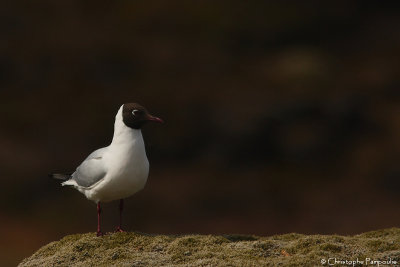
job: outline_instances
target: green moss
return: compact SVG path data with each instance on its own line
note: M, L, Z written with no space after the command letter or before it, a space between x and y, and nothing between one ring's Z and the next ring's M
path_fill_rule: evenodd
M336 257L342 259L365 259L366 257L380 259L392 258L394 260L400 260L400 229L393 228L376 231L354 236L337 236L289 234L267 237L258 237L250 235L226 235L222 236L204 235L188 235L178 236L152 235L141 233L115 233L106 235L102 237L96 237L94 233L67 236L59 241L51 243L43 247L30 257L22 261L20 266L156 266L169 266L173 265L192 266L299 266L320 265L321 258Z
M331 243L325 243L327 244L323 244L319 247L324 251L333 252L338 252L342 251L342 247L339 245Z
M400 228L388 228L390 229L385 229L374 231L367 232L362 234L358 235L359 237L372 238L379 238L387 236L394 235L398 236L400 232Z
M258 243L255 243L253 247L257 249L260 249L266 251L264 250L269 250L275 248L277 246L275 241L270 240L265 240L267 241L262 241Z
M385 241L377 239L376 240L372 240L367 242L367 246L371 249L371 251L377 252L381 252L400 249L400 247L399 243L395 243L392 241Z
M244 241L252 241L257 240L257 237L248 235L233 234L231 235L225 235L224 237L229 240L233 242Z
M280 240L285 241L296 240L304 236L304 235L299 234L295 233L288 233L290 234L276 235L272 236L271 238L275 240Z

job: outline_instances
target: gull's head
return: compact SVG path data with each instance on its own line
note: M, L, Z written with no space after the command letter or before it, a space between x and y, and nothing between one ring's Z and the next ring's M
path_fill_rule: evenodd
M142 126L148 122L152 122L163 123L163 122L164 121L157 117L151 115L144 107L139 104L135 103L127 103L123 105L122 110L122 119L125 125L131 128L136 129L141 129Z

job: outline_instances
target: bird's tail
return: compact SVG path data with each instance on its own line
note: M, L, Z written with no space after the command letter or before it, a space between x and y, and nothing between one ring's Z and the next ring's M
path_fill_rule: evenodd
M56 173L52 173L54 174L49 174L49 177L60 180L65 181L66 181L70 179L72 174L68 174Z

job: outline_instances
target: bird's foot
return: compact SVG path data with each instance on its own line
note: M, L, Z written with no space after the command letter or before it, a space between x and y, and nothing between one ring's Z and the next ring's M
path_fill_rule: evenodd
M103 236L104 235L101 231L97 231L97 237Z
M115 231L116 232L125 232L125 230L124 230L120 227L118 226Z

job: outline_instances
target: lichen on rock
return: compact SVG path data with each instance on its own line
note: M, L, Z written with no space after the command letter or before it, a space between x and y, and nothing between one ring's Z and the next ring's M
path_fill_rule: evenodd
M277 266L275 265L290 266L308 265L317 266L331 258L339 260L352 261L357 259L361 261L367 259L386 261L390 259L400 265L400 228L391 228L352 236L287 234L268 237L260 237L248 235L152 235L135 232L108 234L102 237L98 237L93 233L70 235L44 246L31 256L23 260L18 266Z

